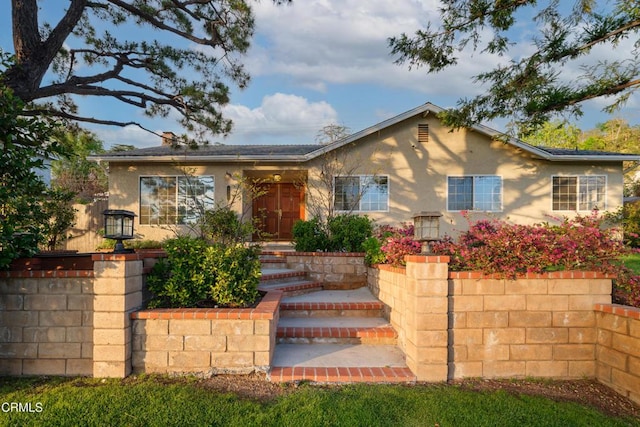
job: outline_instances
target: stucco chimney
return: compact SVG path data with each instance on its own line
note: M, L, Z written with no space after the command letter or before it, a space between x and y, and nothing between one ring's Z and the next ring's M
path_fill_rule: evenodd
M176 136L173 132L169 131L166 131L162 133L162 146L172 146L176 141Z

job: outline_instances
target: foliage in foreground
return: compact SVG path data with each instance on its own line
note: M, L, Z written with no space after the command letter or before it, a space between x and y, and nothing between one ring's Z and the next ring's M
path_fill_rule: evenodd
M279 397L263 402L240 398L232 393L223 394L206 388L205 383L190 378L182 379L152 376L121 379L8 379L0 380L0 391L5 402L17 402L41 404L42 412L24 413L14 412L0 413L0 424L28 426L57 425L63 426L80 425L175 426L191 425L246 426L470 426L525 425L563 426L624 426L637 425L637 420L607 415L576 403L557 402L541 397L534 397L503 392L477 392L446 385L407 386L383 385L359 385L336 387L320 387L300 386Z
M227 307L249 307L260 297L257 289L261 273L257 248L244 246L240 244L226 245L208 243L202 239L186 236L165 241L164 248L168 257L159 261L147 277L147 286L155 297L150 303L150 307L194 307L199 305Z
M49 188L35 170L44 169L44 160L57 156L65 156L69 153L52 138L57 125L45 120L24 116L24 103L15 97L0 78L0 269L6 268L14 258L31 256L36 253L41 245L47 244L52 249L64 236L64 232L73 222L73 210L69 203L71 196L67 191Z

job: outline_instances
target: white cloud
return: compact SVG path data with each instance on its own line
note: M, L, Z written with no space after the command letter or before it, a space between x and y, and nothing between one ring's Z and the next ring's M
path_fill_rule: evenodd
M337 122L338 116L333 107L326 102L311 102L300 96L278 93L264 97L260 106L254 109L241 105L231 105L224 107L223 112L226 117L231 119L234 124L232 134L222 142L229 144L246 144L279 143L302 144L314 143L315 136L322 127Z
M355 83L370 82L383 83L395 74L393 62L388 45L387 38L405 31L411 32L419 27L419 18L427 16L429 8L425 2L409 1L390 2L385 0L370 0L366 2L355 0L338 1L332 0L319 0L285 6L275 7L269 2L256 3L257 41L249 54L248 69L253 75L286 74L294 78L298 84L312 88L323 88L325 83Z
M97 135L99 139L105 142L105 148L108 149L115 145L132 145L138 148L157 146L161 145L161 139L155 135L136 126L116 127L104 126L94 127L86 126ZM161 134L163 130L155 130L156 133ZM172 127L175 124L171 123Z
M500 61L506 61L494 55L463 55L458 66L441 74L428 75L424 69L409 70L407 65L395 65L387 39L404 33L412 34L428 21L437 22L439 1L398 0L393 2L386 0L315 0L286 6L275 7L270 1L255 4L257 38L246 59L247 70L254 76L286 75L298 86L325 93L329 84L372 84L383 87L410 90L429 95L452 95L456 98L479 90L471 87L472 76Z

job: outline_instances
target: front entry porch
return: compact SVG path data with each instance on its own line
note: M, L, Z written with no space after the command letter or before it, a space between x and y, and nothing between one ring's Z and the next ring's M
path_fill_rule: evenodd
M267 241L291 241L293 237L292 229L295 222L301 219L305 219L305 193L306 171L252 171L248 177L257 183L255 187L257 195L251 202L252 218L260 231L253 236L254 241L260 240Z

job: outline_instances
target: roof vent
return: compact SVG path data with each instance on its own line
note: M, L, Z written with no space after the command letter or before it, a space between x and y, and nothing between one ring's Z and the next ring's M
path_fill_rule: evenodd
M427 124L419 124L418 127L418 142L420 146L429 142L429 125Z

